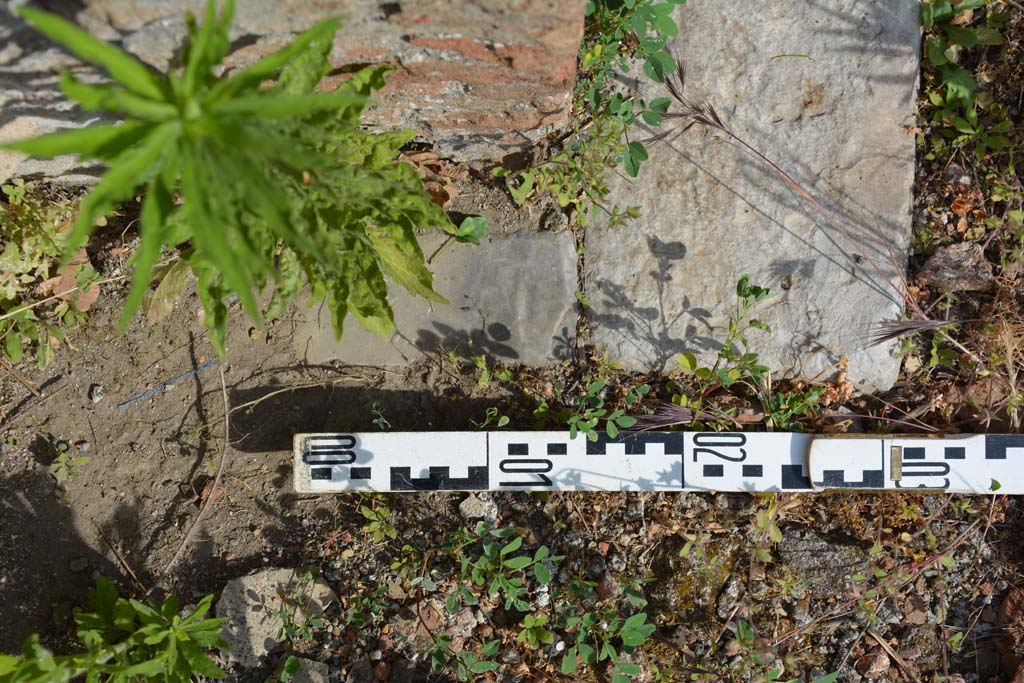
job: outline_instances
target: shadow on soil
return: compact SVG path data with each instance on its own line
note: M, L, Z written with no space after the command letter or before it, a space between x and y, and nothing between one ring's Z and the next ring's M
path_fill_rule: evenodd
M317 387L281 391L281 385L269 384L230 392L232 406L252 405L234 413L232 417L232 441L234 449L247 453L291 451L293 434L307 432L353 432L382 430L373 420L381 418L374 411L374 406L387 407L383 416L392 431L428 431L465 430L471 417L482 417L489 408L495 408L507 403L509 399L452 397L448 401L429 391L406 391L358 386Z

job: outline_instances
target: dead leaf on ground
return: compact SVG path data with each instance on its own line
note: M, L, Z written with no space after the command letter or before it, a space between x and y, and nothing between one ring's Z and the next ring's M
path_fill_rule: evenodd
M93 267L85 247L79 249L69 263L58 270L57 275L42 282L39 286L40 295L47 296L57 295L61 300L70 302L80 311L88 311L98 298L100 291L100 285L93 283L79 290L76 275L84 266Z
M451 163L440 158L435 152L428 150L400 154L398 160L412 165L418 172L425 188L436 204L443 207L459 194L455 180L464 180L468 178L468 168L464 165Z

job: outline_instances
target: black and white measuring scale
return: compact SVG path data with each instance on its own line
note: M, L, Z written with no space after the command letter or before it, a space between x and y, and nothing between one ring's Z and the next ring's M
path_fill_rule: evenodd
M413 432L297 434L294 441L295 489L309 494L354 491L392 492L505 490L592 491L820 491L834 489L898 490L922 489L971 494L1024 494L1024 435L963 435L938 437L896 436L821 436L793 433L709 432L623 432L613 438L602 432L595 441L580 433L572 439L568 432L508 432Z

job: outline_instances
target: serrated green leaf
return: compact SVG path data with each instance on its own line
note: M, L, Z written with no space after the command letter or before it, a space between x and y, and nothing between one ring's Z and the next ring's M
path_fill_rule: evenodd
M183 640L178 643L179 652L190 667L193 673L210 678L223 678L227 675L194 643L187 640Z

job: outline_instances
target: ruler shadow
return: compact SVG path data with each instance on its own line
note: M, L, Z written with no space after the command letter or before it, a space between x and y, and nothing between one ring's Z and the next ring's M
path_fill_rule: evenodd
M255 387L230 390L230 399L233 407L258 402L233 414L231 427L232 445L236 450L247 453L290 451L296 433L338 433L397 431L455 431L473 429L471 419L483 420L488 409L516 402L516 398L494 398L448 397L432 391L381 389L361 386L307 387L281 392L282 385L267 384ZM373 421L379 417L372 410L375 403L379 405L390 427L384 429Z

